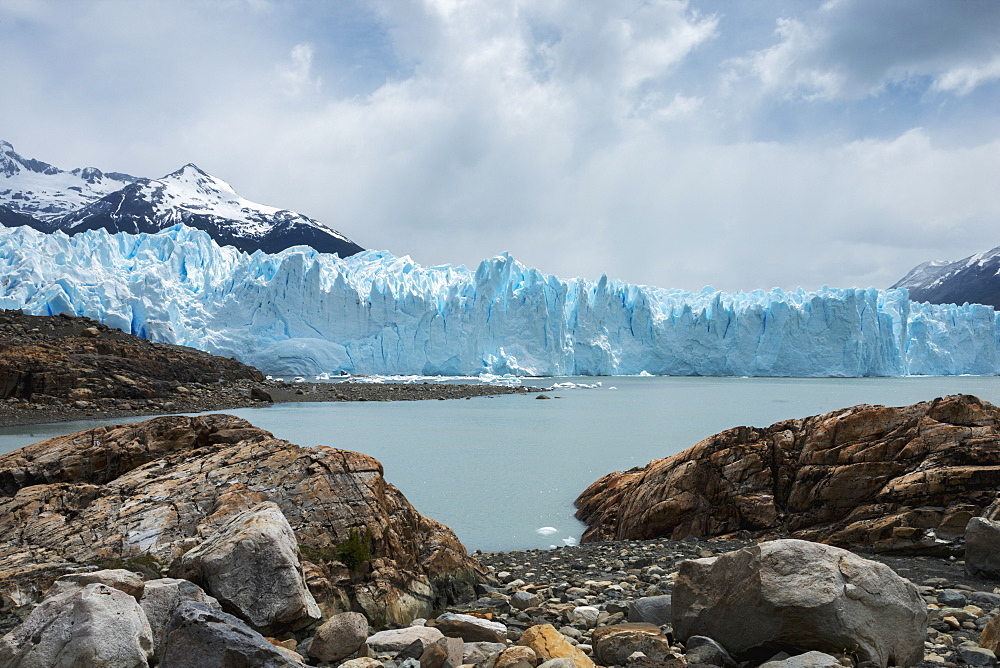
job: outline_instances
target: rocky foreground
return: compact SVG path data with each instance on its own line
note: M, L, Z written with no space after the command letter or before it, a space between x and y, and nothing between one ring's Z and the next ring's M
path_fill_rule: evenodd
M592 668L597 665L648 668L692 666L795 668L997 665L1000 634L1000 532L996 506L984 491L947 556L860 555L828 544L780 537L770 541L737 532L731 539L668 538L593 543L556 550L469 555L448 528L419 514L382 476L381 464L366 455L327 447L301 448L230 415L177 416L93 429L44 441L0 457L0 664L0 668L42 668L79 666L184 668L341 666L347 668ZM943 432L959 436L950 444L960 452L989 440L991 406L972 397L948 397L917 417L931 452L944 453ZM964 461L959 480L978 480L977 466L991 476L993 463ZM911 498L915 511L935 518L941 497ZM937 459L925 457L915 473L934 478ZM892 470L900 451L885 447L882 470ZM901 507L886 503L885 513L897 522ZM945 427L927 416L952 416ZM717 494L707 477L701 494Z
M169 413L196 413L291 402L386 401L466 398L501 394L533 392L535 388L437 384L299 383L269 380L260 371L241 362L181 346L153 342L104 325L88 318L69 316L30 316L18 311L0 310L0 426L57 422L95 418L106 419Z

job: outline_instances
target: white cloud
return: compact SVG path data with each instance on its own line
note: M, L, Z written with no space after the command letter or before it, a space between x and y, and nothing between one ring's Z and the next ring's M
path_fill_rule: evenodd
M961 257L1000 243L993 228L1000 217L1000 195L988 179L1000 169L1000 149L995 110L984 104L945 139L949 108L973 103L988 86L993 43L971 48L953 46L977 41L967 20L947 30L931 54L899 53L901 39L875 50L859 22L865 6L851 0L782 22L782 34L732 53L725 12L698 11L699 4L673 1L621 3L517 0L506 2L388 0L372 8L358 0L356 25L377 61L373 65L325 38L336 3L274 3L263 13L236 2L220 12L203 3L76 3L63 16L51 12L22 31L0 32L6 84L19 103L0 107L0 125L19 151L69 168L89 164L156 177L191 160L230 182L246 197L322 219L367 246L410 255L420 263L472 263L505 250L529 265L567 277L608 275L636 282L694 289L710 284L723 289L836 285L887 286L912 266L932 257ZM941 119L937 127L870 111L853 134L835 121L861 112L852 100L885 88L886 79L909 71L933 72L952 106L929 105ZM362 90L343 85L345 72L371 66ZM739 75L728 95L719 93L728 70ZM875 35L885 35L886 19L867 17ZM835 123L816 130L824 105ZM777 18L772 12L757 35L767 37ZM876 134L866 121L872 118L883 124ZM761 133L763 121L779 129Z
M294 97L307 92L318 92L321 86L321 78L313 74L312 69L314 46L308 43L295 44L289 55L291 62L279 67L279 73L286 86L285 91Z
M967 95L980 85L1000 79L1000 56L996 56L991 60L984 63L957 67L942 74L935 82L935 88L944 91L953 91L960 95Z

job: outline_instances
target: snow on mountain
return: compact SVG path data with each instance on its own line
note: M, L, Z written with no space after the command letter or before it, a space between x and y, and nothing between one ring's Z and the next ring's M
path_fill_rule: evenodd
M44 232L62 230L71 235L94 229L104 229L110 232L153 233L180 223L205 231L219 243L250 252L257 250L274 253L296 245L307 245L323 253L337 253L344 258L363 249L340 233L315 220L294 212L255 203L239 196L229 184L190 164L159 179L142 179L116 173L105 174L94 168L65 172L45 163L20 157L9 143L0 142L0 223L9 227L27 225Z
M22 216L27 216L43 223L51 223L59 218L135 181L136 177L116 172L105 173L93 167L64 171L42 161L25 158L18 154L10 143L0 140L0 206ZM0 223L10 224L0 212Z
M945 261L933 261L924 263L914 268L891 288L907 288L912 300L937 304L982 304L1000 308L1000 247L953 262Z
M588 374L635 374L785 376L895 376L911 374L999 374L1000 324L992 308L981 306L938 306L911 302L904 290L755 291L750 293L690 292L652 288L606 280L560 279L523 266L504 254L484 261L474 271L454 266L425 267L383 252L366 251L344 259L297 247L274 255L245 253L215 244L207 234L179 225L156 234L108 234L105 230L45 235L27 228L0 229L0 306L34 314L75 313L156 340L178 343L237 358L270 372L292 373L347 372L372 374L473 375L481 373L535 375Z

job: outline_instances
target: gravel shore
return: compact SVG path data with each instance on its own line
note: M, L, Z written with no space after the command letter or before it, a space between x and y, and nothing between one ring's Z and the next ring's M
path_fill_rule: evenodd
M572 643L592 655L591 635L596 627L636 620L628 608L640 599L671 594L677 570L682 560L713 556L754 544L750 541L730 540L698 540L691 538L679 541L665 539L592 543L546 550L474 553L488 569L495 586L484 589L482 598L462 608L466 611L493 612L493 619L508 625L511 639L534 624L552 624ZM859 552L865 558L883 562L915 585L928 606L929 621L923 666L998 665L978 648L979 635L988 622L1000 613L1000 588L994 583L966 576L961 559L929 557L887 557ZM673 642L679 659L688 649L673 639L670 625L661 625ZM597 608L596 619L588 621L578 608Z
M96 419L111 420L126 417L208 412L250 407L262 407L274 403L370 401L405 401L461 399L512 394L527 395L541 392L538 388L520 386L514 387L475 384L331 382L240 381L208 385L198 383L174 384L172 397L162 399L130 400L105 398L92 401L90 407L80 409L64 402L56 404L40 403L12 398L0 401L0 427Z

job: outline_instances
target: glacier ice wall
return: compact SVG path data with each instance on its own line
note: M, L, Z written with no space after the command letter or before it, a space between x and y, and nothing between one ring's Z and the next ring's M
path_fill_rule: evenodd
M486 372L530 375L631 374L785 376L896 376L912 374L998 374L998 318L991 307L912 304L904 290L824 289L816 292L771 290L746 293L667 290L606 280L561 279L525 267L505 254L483 261L475 271L453 266L422 267L405 258L369 251L344 259L299 247L274 255L244 253L216 245L207 234L180 225L154 235L109 234L100 230L69 237L60 233L45 235L28 228L0 228L0 306L43 315L64 312L87 316L150 339L186 345L237 358L270 372L299 373L347 371L355 373L473 375Z

